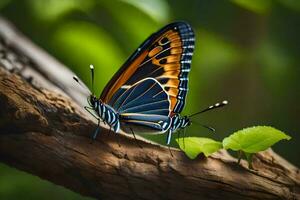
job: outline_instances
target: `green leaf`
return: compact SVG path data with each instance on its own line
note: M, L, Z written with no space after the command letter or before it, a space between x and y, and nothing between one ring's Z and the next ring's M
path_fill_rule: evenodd
M246 153L257 153L257 152L265 150L270 147L274 144L281 140L285 139L288 140L292 138L281 131L280 131L272 127L266 126L256 126L254 127L246 128L241 130L234 133L228 137L224 138L223 143L223 147L226 149L231 149L235 151L239 151L240 150Z
M209 138L193 137L187 137L183 138L180 138L176 139L176 141L179 145L180 149L184 151L187 156L191 159L197 158L198 154L203 153L206 157L217 151L222 148L222 143Z

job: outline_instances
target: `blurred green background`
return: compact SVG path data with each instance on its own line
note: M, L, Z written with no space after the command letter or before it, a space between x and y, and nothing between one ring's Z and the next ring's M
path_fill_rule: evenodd
M299 122L300 102L300 59L300 0L194 0L184 1L158 0L98 0L0 0L0 14L14 23L19 29L36 43L69 67L88 84L90 77L88 66L93 63L96 68L96 86L98 95L105 85L126 59L149 35L168 23L178 20L188 21L196 32L196 48L192 64L192 70L190 76L190 88L187 104L183 114L191 114L219 101L226 99L231 103L227 107L198 116L195 121L204 124L210 125L216 128L216 133L211 133L207 130L196 125L189 127L187 131L187 135L207 136L220 140L231 133L242 128L255 125L270 125L287 133L293 137L291 141L283 141L273 147L275 151L296 165L300 168L300 127ZM61 187L1 164L0 169L0 199L51 199L55 198L74 199L83 199L85 198ZM166 136L159 136L151 139L164 143Z

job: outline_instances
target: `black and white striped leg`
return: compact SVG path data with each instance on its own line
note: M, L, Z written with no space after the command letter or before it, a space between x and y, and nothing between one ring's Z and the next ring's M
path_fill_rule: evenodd
M94 111L93 108L85 106L84 105L84 109L88 112L94 117L98 120L97 127L94 133L91 138L92 139L92 143L96 138L97 136L100 131L100 123L101 119L94 113L92 112Z
M172 135L172 131L170 128L167 134L167 141L166 142L171 156L173 157L172 150L171 152L170 145Z
M171 140L172 136L172 132L170 128L167 134L167 138L166 143L169 147Z
M93 135L92 136L92 141L94 141L99 133L100 133L101 128L100 125L100 121L103 121L94 113L92 112L94 111L93 108L85 106L84 105L84 109L89 112L92 116L96 118L98 121L97 127ZM106 124L105 121L104 124Z

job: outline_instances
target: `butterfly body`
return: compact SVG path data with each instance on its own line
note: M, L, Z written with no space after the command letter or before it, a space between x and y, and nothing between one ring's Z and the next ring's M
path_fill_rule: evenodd
M189 116L185 116L183 117L178 114L177 114L172 117L172 122L170 126L170 130L171 132L175 132L180 129L183 128L185 128L191 124L190 118L187 117Z
M171 124L167 134L167 138L166 142L168 146L169 145L171 141L171 137L173 133L177 132L178 130L183 129L189 126L190 126L191 122L190 118L187 116L183 116L185 117L180 116L180 114L176 114L172 117L171 118Z
M109 128L110 126L115 133L119 132L120 128L120 126L119 113L113 109L113 108L108 105L103 103L100 99L96 99L96 97L92 96L91 95L90 100L91 104L93 109L96 113L98 117L102 119L104 123L109 125Z

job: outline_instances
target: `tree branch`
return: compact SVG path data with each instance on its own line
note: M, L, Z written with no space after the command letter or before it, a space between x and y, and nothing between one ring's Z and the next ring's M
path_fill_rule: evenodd
M95 142L91 143L90 136L97 126L69 96L74 97L82 91L69 92L71 87L65 80L67 76L72 76L71 72L58 63L56 70L65 69L52 74L49 69L53 66L53 62L47 63L48 56L18 33L2 19L0 19L0 37L2 41L0 48L0 161L48 180L82 194L100 199L242 199L300 199L300 177L298 169L270 150L256 155L253 159L254 170L247 169L245 160L239 166L234 159L225 151L221 151L208 158L200 156L195 160L189 160L183 153L176 149L171 149L173 157L165 147L142 140L138 141L143 148L139 147L131 136L109 133L105 128ZM9 31L14 34L13 40L3 33ZM8 72L16 69L18 64L22 70L14 70L19 74ZM40 56L40 61L36 58ZM77 102L81 101L76 98Z

